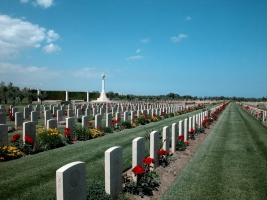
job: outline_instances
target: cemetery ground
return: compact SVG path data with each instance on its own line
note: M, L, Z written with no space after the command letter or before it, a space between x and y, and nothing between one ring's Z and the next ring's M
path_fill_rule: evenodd
M262 124L243 110L241 106L232 103L229 104L212 129L206 129L206 134L201 134L194 140L189 140L190 146L184 151L175 152L174 156L178 159L165 168L158 167L157 171L161 174L162 180L161 187L157 193L152 197L145 197L145 199L255 199L266 199L267 195L267 128ZM95 139L77 143L76 144L32 155L16 160L0 163L0 187L0 199L44 199L55 195L55 171L62 166L74 161L82 161L86 163L86 179L104 180L104 151L113 146L123 146L123 170L125 171L131 168L132 140L138 137L144 137L145 132L153 130L159 130L164 126L168 126L195 114L201 111L194 111L180 116L171 118L115 133L111 134ZM148 156L148 142L146 142L146 151ZM11 140L13 133L10 133ZM169 186L169 188L165 194L164 193Z
M57 169L71 162L78 161L86 162L86 179L100 180L104 181L104 152L111 147L116 146L121 146L123 149L123 172L131 168L132 140L138 137L144 137L147 131L157 130L161 129L165 126L171 126L172 124L201 112L203 110L198 110L179 116L166 119L160 121L147 124L144 126L138 126L132 129L128 129L91 140L80 142L75 144L52 150L39 153L34 155L30 155L16 160L0 163L0 187L5 189L0 191L0 199L46 199L55 196L56 191L55 184L55 173ZM42 126L44 122L42 117L37 121ZM15 132L13 133L9 133L9 142L12 137ZM58 126L60 131L66 126ZM148 142L146 142L147 156L148 154Z

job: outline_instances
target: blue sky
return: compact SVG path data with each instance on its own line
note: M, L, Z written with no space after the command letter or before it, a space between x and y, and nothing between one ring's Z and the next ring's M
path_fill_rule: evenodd
M231 1L223 0L134 0L77 0L73 1L61 0L0 0L0 81L11 82L18 87L38 88L42 90L97 91L101 91L101 74L105 72L106 80L105 92L113 91L119 93L139 95L165 95L171 92L181 95L189 95L201 97L208 96L267 97L267 0L235 0Z

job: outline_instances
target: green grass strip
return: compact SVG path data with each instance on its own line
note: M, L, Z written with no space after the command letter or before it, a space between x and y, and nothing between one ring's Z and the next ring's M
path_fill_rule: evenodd
M0 199L44 199L46 196L55 194L55 182L56 170L68 163L76 161L81 161L86 163L86 178L89 179L104 180L104 152L109 148L115 146L123 146L123 169L125 170L131 168L132 152L132 140L138 137L144 137L145 131L157 130L161 129L165 126L171 126L172 124L201 112L201 110L199 110L157 122L150 123L144 126L138 126L138 127L111 134L95 139L86 141L41 153L16 160L0 163ZM148 141L146 145L148 146Z
M243 110L241 106L231 103L226 109L208 136L194 156L189 162L186 167L177 178L172 185L162 197L163 200L184 199L242 199L267 199L267 128Z

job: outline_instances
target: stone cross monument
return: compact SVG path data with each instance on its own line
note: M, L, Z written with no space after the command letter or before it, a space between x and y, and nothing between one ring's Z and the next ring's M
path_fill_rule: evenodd
M102 91L99 98L97 98L97 101L101 102L110 101L109 97L108 99L105 92L105 75L103 72L102 77Z

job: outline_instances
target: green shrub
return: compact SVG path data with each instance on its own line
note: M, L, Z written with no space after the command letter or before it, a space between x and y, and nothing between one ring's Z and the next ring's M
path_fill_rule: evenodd
M87 200L94 200L98 199L105 200L110 200L112 199L110 195L108 195L105 191L105 183L103 181L89 180L87 182L87 192L86 190L87 196Z
M73 133L73 137L74 137L78 140L82 141L89 140L91 136L90 128L88 127L84 127L80 125L75 125L74 128Z
M44 151L47 150L53 149L64 146L62 135L60 133L56 128L54 129L46 129L40 128L42 129L38 129L38 131L36 135L36 140L37 144L36 145L38 146L38 150Z
M104 127L103 130L104 133L113 133L113 131L112 127Z
M145 125L147 120L146 120L145 116L142 115L138 117L137 116L136 121L137 123L143 125Z
M131 122L129 121L123 121L125 122L121 122L121 125L123 129L129 129L133 126L131 126Z

